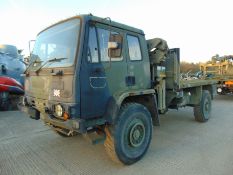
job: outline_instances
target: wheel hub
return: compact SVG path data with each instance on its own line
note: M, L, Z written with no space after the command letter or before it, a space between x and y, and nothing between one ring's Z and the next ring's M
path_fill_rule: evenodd
M133 138L136 140L139 139L140 135L140 131L139 130L135 130L133 134Z
M145 128L143 124L140 120L138 121L139 120L135 121L134 121L131 127L129 134L129 142L132 147L138 147L142 144L145 137Z

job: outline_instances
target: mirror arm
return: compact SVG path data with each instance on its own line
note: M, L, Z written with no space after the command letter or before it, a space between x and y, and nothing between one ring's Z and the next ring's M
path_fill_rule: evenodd
M36 41L34 40L29 40L29 48L30 58L31 56L31 51L32 53L31 48L31 43Z

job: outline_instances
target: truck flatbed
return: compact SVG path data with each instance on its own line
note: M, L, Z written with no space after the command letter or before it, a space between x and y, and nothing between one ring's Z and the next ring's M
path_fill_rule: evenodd
M192 80L181 80L180 83L180 88L188 88L207 85L212 85L217 83L217 80L203 79L194 79Z

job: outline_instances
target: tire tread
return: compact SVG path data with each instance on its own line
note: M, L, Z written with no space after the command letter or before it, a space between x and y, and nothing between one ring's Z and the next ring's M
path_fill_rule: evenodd
M130 108L133 106L143 106L143 105L137 103L129 102L130 103L125 103L120 109L118 117L119 117L114 125L109 125L105 126L105 129L106 139L104 143L105 149L108 155L112 161L119 164L123 164L128 165L132 164L136 162L142 158L146 152L149 146L149 143L143 154L138 157L134 159L127 158L123 158L122 156L117 154L117 150L116 145L114 138L116 133L115 134L115 130L119 130L119 126L123 119L124 120L125 120L125 116L129 109ZM151 128L152 126L152 120L149 112L144 105L144 108L148 111L148 115L150 116ZM151 136L150 134L150 138L151 140Z
M193 108L195 120L199 122L205 122L209 120L207 119L206 119L202 110L201 104L202 105L204 99L207 98L209 98L207 97L211 95L210 94L208 90L203 90L202 94L203 93L200 103Z

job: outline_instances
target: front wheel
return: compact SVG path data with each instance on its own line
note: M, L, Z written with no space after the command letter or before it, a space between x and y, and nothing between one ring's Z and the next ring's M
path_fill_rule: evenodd
M106 139L104 144L107 152L111 159L116 162L121 162L124 164L128 165L132 164L136 162L142 158L146 152L149 146L151 140L152 134L152 123L151 116L147 108L140 104L134 103L128 103L122 107L120 111L118 120L114 126L107 126L105 129L106 135Z
M196 106L194 108L194 112L195 120L199 122L204 122L208 121L209 117L210 117L211 107L212 106L211 102L211 98L210 94L208 90L203 90L202 95L202 97L200 103Z

